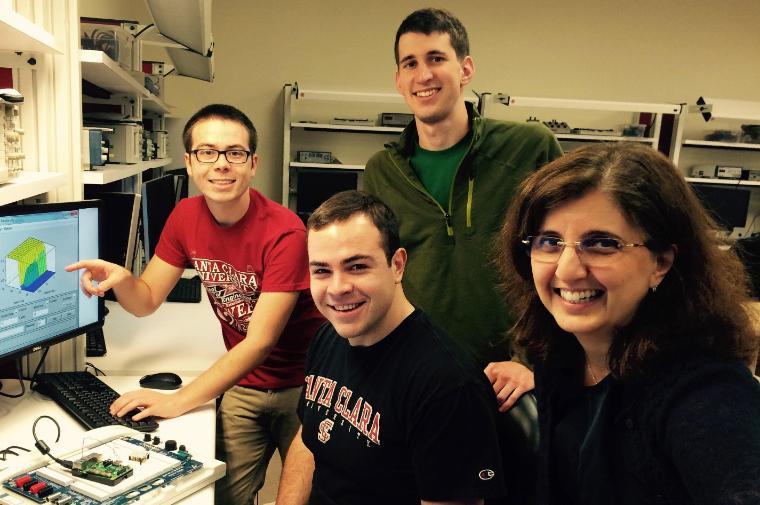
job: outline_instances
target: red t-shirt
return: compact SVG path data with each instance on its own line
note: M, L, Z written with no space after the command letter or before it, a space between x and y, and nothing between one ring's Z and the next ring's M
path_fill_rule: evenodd
M162 232L155 254L171 265L182 268L192 264L201 278L214 311L221 324L224 341L228 350L245 338L250 317L261 292L301 292L298 301L277 343L263 363L249 372L238 384L266 389L302 386L303 382L305 354L310 340L324 320L316 308L309 292L309 277L305 227L299 218L289 210L250 189L250 204L247 214L232 227L221 227L215 221L202 196L182 200L171 214Z

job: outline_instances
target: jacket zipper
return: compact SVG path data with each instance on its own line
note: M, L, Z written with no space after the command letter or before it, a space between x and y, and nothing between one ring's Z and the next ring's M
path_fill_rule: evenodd
M436 199L431 196L424 188L417 185L407 176L398 164L393 156L389 155L392 162L397 169L410 185L425 195L438 206L443 215L448 236L454 236L454 232L452 220L450 212L452 205L454 182L453 180L449 192L449 211L445 210ZM468 194L466 208L466 228L472 227L471 211L474 191L474 175L470 174L468 181ZM470 152L476 140L476 121L473 121L473 136L466 152L455 172L454 181L464 159Z
M454 235L454 231L450 214L432 196L422 187L415 184L404 172L395 160L393 156L390 156L391 160L406 181L414 188L422 193L438 207L443 215L448 237Z
M474 192L474 175L471 171L468 177L468 189L466 207L466 228L472 228L472 207ZM472 127L472 138L469 146L456 171L450 188L449 199L449 210L451 210L453 197L454 184L455 180L463 161L471 152L473 146L476 141L476 124L478 120L474 120Z
M472 226L471 213L474 189L474 177L471 173L468 180L468 189L466 209L466 225L468 229Z

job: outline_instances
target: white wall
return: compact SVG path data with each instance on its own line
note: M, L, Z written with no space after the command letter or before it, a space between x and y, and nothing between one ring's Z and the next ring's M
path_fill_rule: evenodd
M468 29L477 72L471 89L520 95L655 102L692 102L700 95L760 101L760 2L753 0L641 0L633 3L604 0L551 1L473 0L466 2L441 0L435 5L449 9L461 18ZM345 0L269 2L245 0L216 0L213 5L216 77L214 84L175 76L167 79L167 103L176 106L174 128L180 131L185 119L201 106L213 102L231 103L250 115L259 130L261 164L253 186L276 200L280 200L282 111L281 90L284 83L296 81L313 89L346 89L370 91L393 91L393 38L400 20L414 9L429 6L429 2L393 0L362 2ZM143 2L111 0L80 0L81 16L121 17L150 22ZM181 161L181 141L177 132L171 139L176 166Z

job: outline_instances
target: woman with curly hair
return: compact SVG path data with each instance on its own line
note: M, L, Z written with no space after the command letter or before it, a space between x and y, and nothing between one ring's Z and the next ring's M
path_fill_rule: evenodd
M626 144L596 144L572 152L540 169L524 181L499 235L497 263L517 320L512 330L517 346L535 369L540 431L539 497L543 504L760 504L760 386L747 367L755 361L759 342L747 312L748 280L739 259L721 241L715 225L671 162L649 146Z

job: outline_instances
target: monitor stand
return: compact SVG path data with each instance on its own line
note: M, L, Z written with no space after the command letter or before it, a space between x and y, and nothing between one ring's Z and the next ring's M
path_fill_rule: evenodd
M86 357L99 357L105 355L107 351L103 330L103 323L99 327L92 329L86 333ZM104 319L108 315L109 311L107 307L104 308Z
M102 327L88 331L86 334L86 357L99 357L105 355L107 351Z

